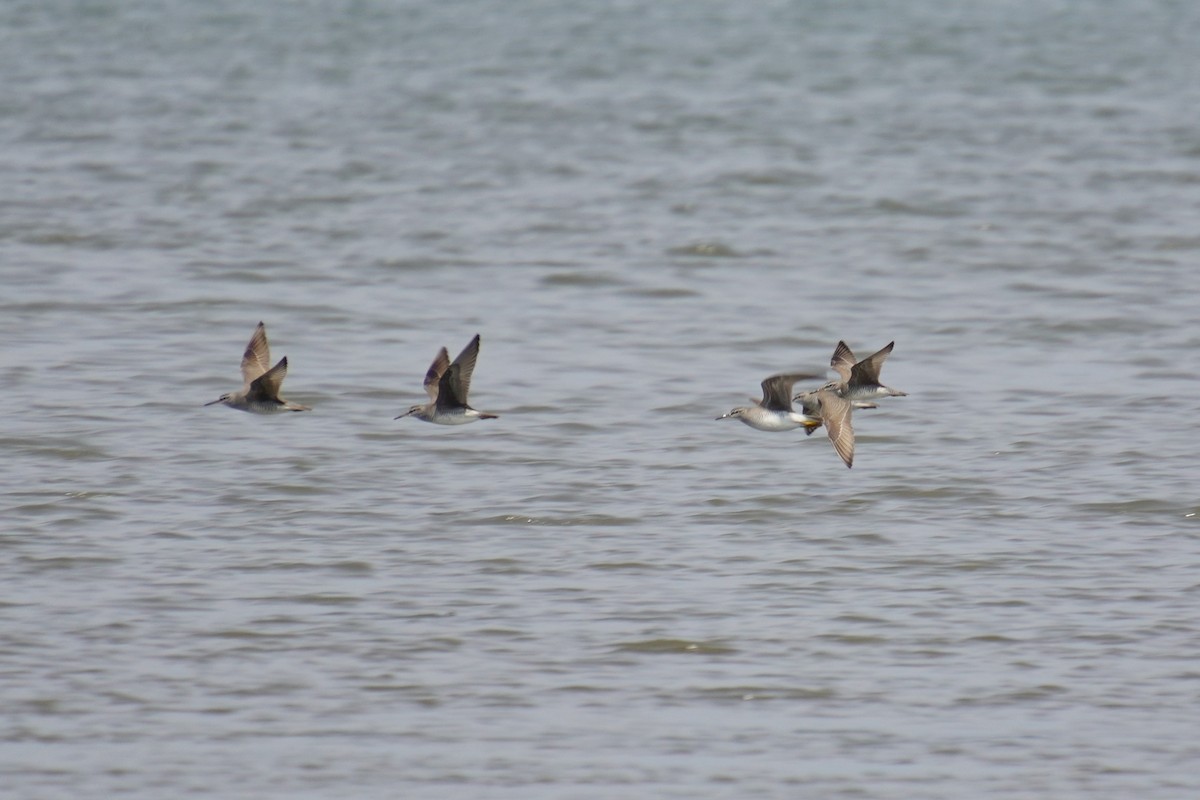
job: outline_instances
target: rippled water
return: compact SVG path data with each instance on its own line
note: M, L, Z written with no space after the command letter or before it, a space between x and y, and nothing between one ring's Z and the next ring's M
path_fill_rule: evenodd
M1196 491L1200 170L1198 9L1176 2L1079 4L687 3L67 3L6 3L0 11L0 333L2 337L0 771L13 797L561 797L1192 798L1199 792L1200 502ZM718 417L777 370L821 370L839 337L864 355L895 339L883 380L911 394L858 413L856 466L844 469L823 435L766 434ZM455 353L478 331L484 338L471 401L501 419L453 429L391 418L422 398L421 377L440 345ZM200 405L239 385L239 355L259 319L291 366L284 393L315 411L266 418Z

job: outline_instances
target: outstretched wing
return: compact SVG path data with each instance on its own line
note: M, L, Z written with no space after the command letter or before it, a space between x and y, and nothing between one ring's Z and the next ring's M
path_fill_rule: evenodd
M849 381L855 364L854 354L844 341L839 340L829 365L839 374L843 382Z
M762 407L775 411L792 411L792 386L796 385L796 380L820 380L823 376L805 372L789 372L773 375L762 382Z
M274 400L278 401L282 383L287 373L288 365L286 355L272 368L250 382L248 393L248 399L252 401Z
M762 382L763 399L760 404L769 410L782 411L792 411L792 390L795 383L800 380L819 379L823 376L804 373L773 374Z
M472 375L475 368L480 346L480 335L476 334L468 344L452 363L443 378L440 385L440 391L445 392L448 388L452 394L445 399L461 406L467 406L468 397Z
M446 348L442 347L429 368L425 376L423 384L426 391L431 401L436 401L439 393L439 383L442 376L446 371L450 363Z
M241 364L241 370L244 383L249 384L253 381L267 372L270 366L270 352L264 323L260 321L257 326L244 352Z
M875 353L853 366L851 383L873 385L879 383L880 372L884 362L894 347L894 340Z
M851 402L833 392L828 390L820 392L820 401L822 418L829 437L834 448L848 468L852 466L854 453L855 439L851 421Z

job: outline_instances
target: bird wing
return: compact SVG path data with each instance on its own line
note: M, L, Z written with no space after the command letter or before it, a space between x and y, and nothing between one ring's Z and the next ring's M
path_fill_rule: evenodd
M844 341L839 340L829 365L841 376L843 382L849 381L855 362L853 353Z
M851 403L834 392L827 390L820 392L820 401L822 418L833 447L848 467L852 467L854 453L855 439L851 421Z
M282 383L287 373L288 364L286 355L275 366L258 377L251 381L247 395L249 400L253 401L260 400L279 400L279 394Z
M244 352L241 364L241 370L244 383L249 384L257 378L267 372L270 366L270 352L264 323L260 321L257 326Z
M817 379L822 377L814 374L794 373L771 375L762 382L763 399L761 405L769 410L784 411L792 411L792 390L795 383L800 380Z
M436 400L436 406L440 409L452 409L464 407L466 404L459 394L458 388L461 384L461 365L454 361L443 374L439 383L439 388Z
M426 391L431 401L436 401L439 393L439 383L442 376L446 371L450 363L446 348L442 347L429 368L425 376L423 384Z
M468 344L452 363L443 378L440 385L440 391L445 392L448 386L453 394L446 400L453 400L457 405L466 406L473 372L475 367L480 346L480 335L476 334Z
M884 362L894 347L894 340L872 355L854 365L852 372L851 383L878 384L881 369Z

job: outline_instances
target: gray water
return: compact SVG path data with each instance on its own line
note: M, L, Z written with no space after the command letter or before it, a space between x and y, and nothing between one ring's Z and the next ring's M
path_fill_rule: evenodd
M26 2L0 5L0 508L0 774L6 797L33 798L1189 798L1200 796L1200 502L1197 485L1200 270L1200 5L1181 2L619 2ZM857 460L845 470L824 435L766 434L718 417L775 371L822 370L839 338L863 356L895 339L883 381L911 394L856 414ZM501 419L453 429L391 418L422 398L421 377L440 345L455 353L478 331L484 338L471 401ZM265 418L201 404L240 386L239 355L260 318L290 369L283 393L316 410Z

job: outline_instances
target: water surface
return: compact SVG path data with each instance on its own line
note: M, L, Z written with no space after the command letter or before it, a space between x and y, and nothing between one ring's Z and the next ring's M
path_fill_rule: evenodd
M1196 797L1200 535L1196 487L1200 168L1194 50L1200 15L1183 3L1010 3L952 9L936 3L489 4L10 3L1 11L0 334L2 338L0 768L18 797L561 797L1184 798ZM846 471L822 435L765 434L718 417L778 370L821 370L841 337L863 356L895 339L883 380L911 394L858 414L856 466ZM452 430L391 418L422 398L421 377L440 345L456 352L478 331L484 337L471 400L501 419ZM264 418L200 405L238 386L238 357L260 318L290 369L284 393L314 412Z

